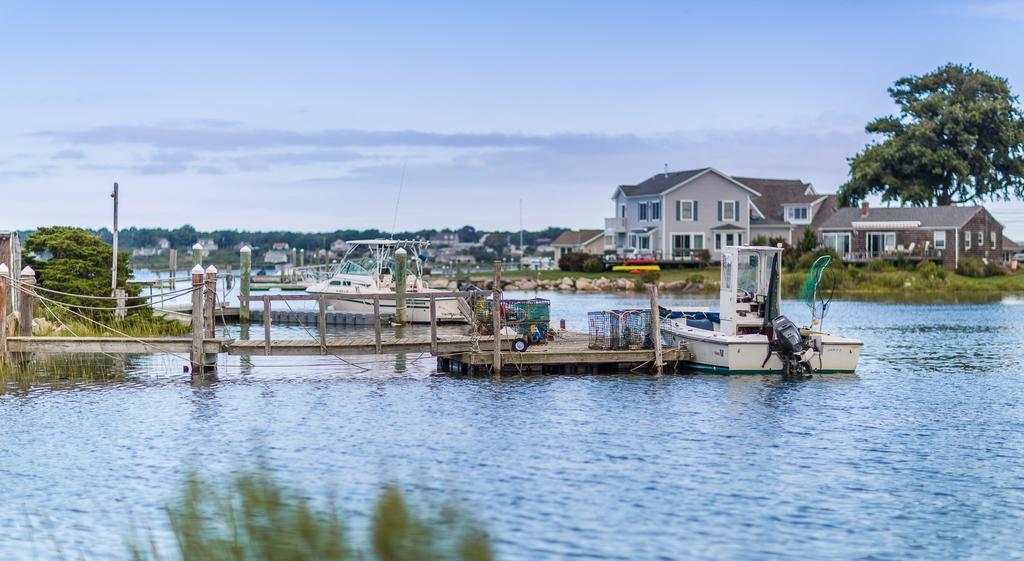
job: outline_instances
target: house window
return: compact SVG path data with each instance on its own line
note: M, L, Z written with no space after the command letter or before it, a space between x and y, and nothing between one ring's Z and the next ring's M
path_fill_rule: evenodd
M639 250L650 250L650 236L640 236L639 239Z
M716 232L715 237L715 249L720 251L722 248L722 243L721 234Z
M997 237L996 232L990 232L989 236L990 238L990 246L992 250L995 250L997 245Z
M620 204L620 215L622 218L626 218L626 205L622 204L621 206Z
M971 240L972 240L970 231L965 231L964 244L965 251L971 249Z
M731 234L726 234L726 240L725 242L726 246L731 246L735 245L734 235L730 233Z
M643 203L639 203L638 208L638 219L643 221L648 219L648 203L644 202Z
M688 200L678 200L676 206L676 221L697 221L697 202Z
M848 233L825 233L823 236L823 245L827 248L832 249L841 256L849 255L851 248L851 235Z
M736 221L738 218L738 201L719 201L720 215L720 220L727 221Z
M792 223L801 222L808 222L809 211L808 207L804 206L798 207L787 207L787 220Z
M693 251L704 250L704 234L672 234L673 257L690 257Z
M983 249L984 245L984 231L982 230L978 232L978 247Z
M935 249L945 249L946 245L946 231L935 231L933 237L934 245Z
M637 237L634 233L629 236L629 247L632 248L636 248L637 246Z
M661 205L660 201L653 201L651 204L651 220L661 220Z

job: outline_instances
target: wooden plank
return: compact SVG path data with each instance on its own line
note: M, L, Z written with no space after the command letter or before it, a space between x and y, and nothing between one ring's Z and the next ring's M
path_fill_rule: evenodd
M651 283L648 288L650 296L651 316L651 336L653 344L654 358L654 364L657 375L662 375L664 364L663 360L662 343L660 328L660 308L658 302L658 288L656 283Z
M377 354L381 354L382 350L381 335L381 331L380 298L375 296L373 300L374 330L375 328L375 350Z
M493 302L492 314L493 318L493 334L496 340L500 342L501 332L501 302L502 298L501 291L501 261L495 260L493 264L494 269L493 290L492 294ZM495 375L500 375L502 364L502 358L500 344L494 346L492 361L492 370Z
M263 296L263 305L264 307L263 312L265 353L267 355L271 355L271 326L272 316L271 303L272 301L269 296Z
M431 297L429 301L430 323L430 332L431 352L433 355L437 355L437 323L436 300L435 298Z
M40 353L98 353L121 354L140 354L163 353L188 354L192 348L192 339L188 337L160 338L91 337L42 337L38 336L24 337L9 337L8 342L11 352ZM209 354L223 352L226 342L216 339L208 339L202 342L201 353Z
M318 319L319 337L321 349L321 354L326 354L326 306L327 306L325 298L321 296L318 302Z

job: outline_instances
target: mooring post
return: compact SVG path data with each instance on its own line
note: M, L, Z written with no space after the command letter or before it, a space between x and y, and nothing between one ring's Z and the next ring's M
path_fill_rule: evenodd
M240 306L239 311L241 324L247 327L250 319L250 304L248 298L250 294L251 278L252 250L247 244L240 249Z
M36 273L31 267L27 266L21 271L19 278L20 291L19 306L19 335L25 337L32 335L35 305L34 285L36 284Z
M431 351L432 355L436 356L438 352L437 331L437 324L436 301L435 297L431 294L429 298L430 326L430 331Z
M10 301L10 289L11 285L10 270L6 264L0 263L0 364L6 364L8 361L8 345L7 341L8 333L8 305Z
M501 309L502 305L501 284L501 270L502 264L500 260L495 260L493 263L494 270L493 287L492 299L493 297L493 331L494 335L493 346L493 358L492 373L497 376L500 376L502 367L501 344L502 339L501 332Z
M190 360L192 367L192 375L202 374L204 358L203 353L204 327L204 315L203 311L204 299L204 271L201 265L196 264L191 271L192 291L192 341L190 351Z
M299 263L300 267L304 267L305 265L305 250L304 248L299 250Z
M263 297L263 319L265 343L265 355L269 356L271 353L271 325L272 301L269 296L265 295Z
M662 345L660 326L660 308L658 302L658 288L656 283L652 283L648 285L650 297L651 315L651 336L654 349L654 362L657 375L662 375L664 367Z
M375 350L377 354L382 354L381 327L380 297L378 295L374 295L373 300L375 339Z
M176 288L176 276L177 264L178 250L173 248L169 250L169 267L170 271L169 288L173 292Z
M399 248L394 252L395 268L394 279L396 299L395 310L395 322L400 325L406 324L406 297L405 299L406 287L407 253L404 248Z
M198 242L192 246L192 259L193 265L202 265L203 259L203 247Z
M318 299L318 324L320 343L320 347L321 355L325 355L327 351L326 319L326 310L327 306L325 296L321 294Z
M214 338L216 331L216 305L217 283L218 270L212 263L205 271L204 305L205 323L205 333L207 338Z

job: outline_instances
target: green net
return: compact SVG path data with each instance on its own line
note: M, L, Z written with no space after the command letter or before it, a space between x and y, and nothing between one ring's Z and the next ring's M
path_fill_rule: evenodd
M799 298L805 302L813 310L815 306L817 297L817 289L823 274L831 259L830 255L823 255L816 260L812 265L809 271L806 279L799 293Z

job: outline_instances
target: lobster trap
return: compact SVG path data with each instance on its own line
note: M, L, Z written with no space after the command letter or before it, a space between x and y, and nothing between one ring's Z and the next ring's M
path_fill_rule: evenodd
M653 347L651 335L652 328L650 310L610 310L610 311L588 312L589 336L589 348L597 350L635 350Z
M550 328L550 300L538 298L525 300L507 299L501 300L501 327L511 327L519 335L523 336L531 343L540 343L547 339ZM481 298L472 302L476 324L481 335L493 335L493 314L494 300Z

